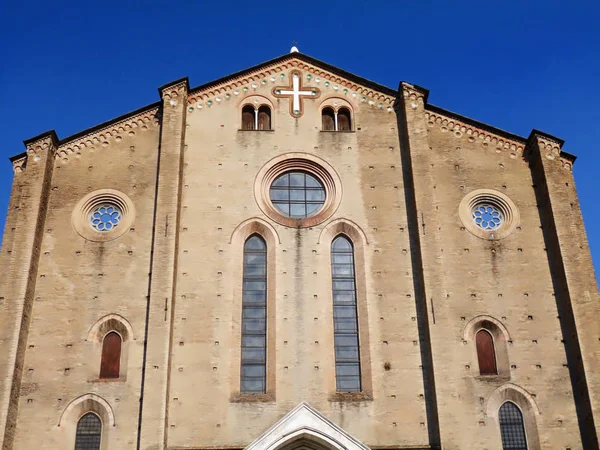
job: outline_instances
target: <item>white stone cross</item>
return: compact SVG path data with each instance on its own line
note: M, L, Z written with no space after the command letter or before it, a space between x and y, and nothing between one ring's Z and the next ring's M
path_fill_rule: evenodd
M318 98L320 95L320 90L316 88L307 89L303 89L302 82L302 74L298 71L291 71L292 85L284 87L277 87L273 88L273 96L280 98L290 98L290 115L297 118L303 115L303 97L314 98Z

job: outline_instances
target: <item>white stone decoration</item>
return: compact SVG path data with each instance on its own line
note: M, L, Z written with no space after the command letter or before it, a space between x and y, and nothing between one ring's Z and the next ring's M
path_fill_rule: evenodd
M324 416L306 402L302 402L263 434L245 448L245 450L279 450L299 440L308 440L325 448L335 450L370 450L370 449Z

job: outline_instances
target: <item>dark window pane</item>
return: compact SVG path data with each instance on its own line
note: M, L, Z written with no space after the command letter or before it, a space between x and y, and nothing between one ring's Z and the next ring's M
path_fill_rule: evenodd
M100 448L102 425L99 417L92 413L86 413L79 421L77 425L76 435L75 450L99 450Z
M291 217L300 218L306 217L306 206L303 202L302 204L291 204L290 207L290 215Z
M305 190L301 189L293 189L289 191L290 193L290 200L295 201L304 201L305 199Z
M338 121L338 130L341 131L350 131L351 129L351 117L350 112L348 109L344 108L340 108L337 119Z
M258 348L262 348L266 347L265 340L265 336L249 335L244 335L246 336L242 336L242 347L246 348L250 348L254 347Z
M355 273L354 268L353 247L349 239L344 236L338 236L332 243L331 255L332 259L332 271L334 331L336 370L336 382L337 390L341 392L352 392L361 390L360 373L360 358L356 301Z
M273 202L276 201L288 201L289 199L289 190L287 189L277 189L271 188L270 191L270 197Z
M258 130L271 130L271 109L267 106L264 105L259 108L258 113Z
M246 367L246 363L261 364L266 362L266 353L265 349L257 348L242 348L242 369Z
M504 403L500 408L499 413L499 418L503 450L526 450L528 449L522 413L518 407L513 403L509 401Z
M325 201L325 189L322 183L315 177L307 173L298 171L296 172L289 172L282 175L273 182L270 188L270 199L274 206L283 214L289 217L300 218L304 218L314 214L321 209Z
M247 240L244 246L244 264L242 302L242 326L241 373L240 388L242 393L264 393L266 388L266 306L267 272L266 243L260 236L254 235Z
M324 108L322 111L322 130L325 131L335 131L335 117L334 112L332 108Z
M274 203L274 206L284 215L289 217L290 215L290 205L287 203L281 204L283 203Z
M255 111L253 107L248 105L243 108L242 113L242 130L255 130Z
M289 186L289 174L284 174L279 177L273 182L272 186L281 187L285 187Z

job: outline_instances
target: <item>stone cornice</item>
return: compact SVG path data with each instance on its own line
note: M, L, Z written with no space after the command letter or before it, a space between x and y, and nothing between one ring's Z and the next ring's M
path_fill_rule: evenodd
M414 100L422 99L424 103L426 103L429 95L429 90L416 85L411 84L406 82L401 82L399 87L399 91L401 90L404 98Z
M89 133L82 135L78 135L76 138L60 144L56 152L55 158L68 159L69 155L74 154L78 154L85 149L91 149L99 147L107 147L111 141L120 142L125 134L132 136L139 131L143 132L159 124L159 120L157 117L158 105L151 108L117 121L112 122L102 127L92 129Z
M513 139L483 128L484 127L478 127L456 118L439 113L441 112L427 110L425 113L427 120L428 128L439 127L442 132L451 132L457 139L460 138L466 139L470 142L479 142L483 147L493 146L498 153L503 152L509 152L512 159L522 156L525 146L525 140L521 140Z
M396 97L359 83L310 63L297 58L293 54L284 60L261 66L254 70L245 71L235 78L228 77L221 82L212 83L191 90L188 98L190 105L196 105L199 109L225 101L267 85L271 87L287 82L286 78L293 69L302 71L304 86L319 88L324 94L335 93L342 98L347 97L358 102L363 102L380 109L385 109L389 111Z

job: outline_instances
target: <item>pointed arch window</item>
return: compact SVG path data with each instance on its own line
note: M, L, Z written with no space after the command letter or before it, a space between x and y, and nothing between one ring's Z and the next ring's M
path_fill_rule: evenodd
M476 335L476 344L480 375L497 375L498 373L494 341L491 333L484 329L480 329Z
M81 417L78 422L76 432L75 450L100 450L102 428L102 424L100 419L96 414L89 412Z
M345 235L339 235L332 241L331 257L333 296L334 337L336 372L336 391L341 392L361 392L361 378L358 321L354 258L354 249L350 240Z
M103 340L101 361L100 374L100 379L108 379L119 378L122 341L121 337L116 331L112 331L107 333Z
M271 130L271 108L266 105L262 105L256 108L252 105L245 105L242 109L242 130Z
M267 246L263 238L258 235L253 235L247 239L244 245L243 269L242 308L241 359L241 382L240 391L244 394L257 394L266 393L266 354L267 350L266 343L267 317Z
M528 450L527 440L525 431L523 415L517 405L507 400L500 408L499 413L499 419L503 450Z

